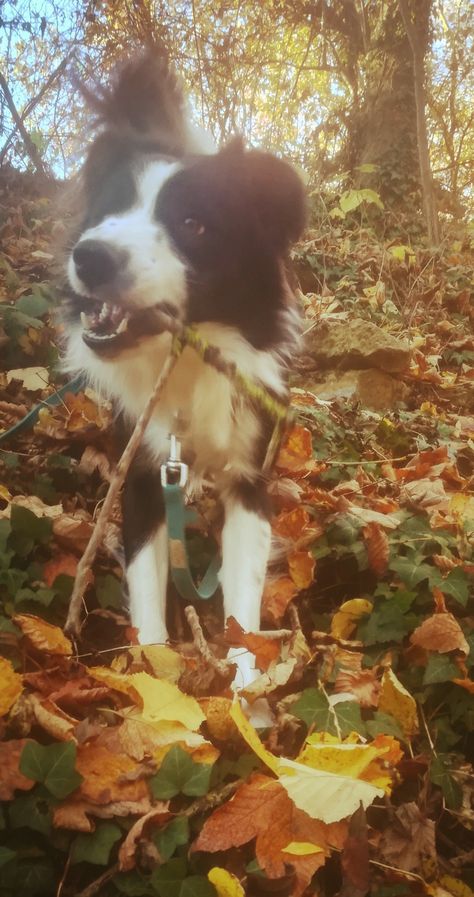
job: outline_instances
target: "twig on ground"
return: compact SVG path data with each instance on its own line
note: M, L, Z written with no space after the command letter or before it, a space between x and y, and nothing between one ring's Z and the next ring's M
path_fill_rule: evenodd
M226 677L230 674L231 664L227 661L218 659L211 650L205 639L196 610L193 605L188 605L185 609L185 615L188 623L191 629L194 643L197 649L206 662L221 676Z
M290 603L288 610L289 615L293 632L293 633L297 632L301 632L302 627L300 621L298 611L296 607L293 603Z
M226 784L221 788L207 794L193 802L183 813L182 815L189 818L216 807L220 805L237 790L244 781L242 778ZM78 895L78 897L85 897L85 895Z
M113 474L107 494L97 519L94 531L78 566L65 627L66 631L74 636L79 636L81 625L81 606L84 592L88 583L88 575L105 532L107 523L134 456L142 440L145 430L170 374L180 354L175 352L168 356L145 407L138 420L131 436Z
M76 897L92 897L99 892L99 889L111 879L119 870L119 864L117 863L106 871L97 879L91 883L84 889L80 892L76 894Z

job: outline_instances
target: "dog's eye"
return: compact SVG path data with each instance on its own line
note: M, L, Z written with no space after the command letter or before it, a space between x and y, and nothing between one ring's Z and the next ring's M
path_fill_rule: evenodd
M195 236L202 236L205 232L205 226L201 222L196 219L192 218L186 218L183 223L183 229L189 234Z

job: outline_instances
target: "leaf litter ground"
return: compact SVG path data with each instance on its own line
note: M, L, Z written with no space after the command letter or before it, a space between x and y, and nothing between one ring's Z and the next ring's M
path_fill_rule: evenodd
M122 600L119 508L114 511L88 588L86 621L80 645L73 645L61 632L77 564L89 538L115 462L110 412L89 389L51 409L44 407L35 428L2 446L0 493L0 770L0 895L49 895L176 895L192 897L280 894L469 897L474 890L474 784L472 769L474 718L472 573L474 424L472 392L474 352L469 288L473 251L469 237L454 235L440 255L377 241L369 231L336 222L309 236L295 254L309 324L360 317L412 342L411 365L398 378L405 390L399 410L366 411L355 401L320 401L312 390L311 365L303 361L293 383L293 422L279 456L273 490L276 557L268 576L263 604L263 635L245 633L231 620L224 636L218 600L198 608L208 651L190 630L178 598L172 603L170 646L137 647ZM3 177L0 330L4 371L0 375L0 422L5 430L63 382L57 368L57 331L51 318L56 299L51 283L51 238L62 226L34 183L12 173ZM271 727L257 732L231 697L232 670L211 661L225 656L230 644L255 653L262 676L245 691L246 701L266 700L274 717ZM194 571L204 568L219 518L211 495L202 500L189 542Z

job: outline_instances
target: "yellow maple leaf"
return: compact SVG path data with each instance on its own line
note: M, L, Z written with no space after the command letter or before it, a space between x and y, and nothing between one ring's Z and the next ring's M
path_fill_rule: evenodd
M22 676L14 671L13 667L10 661L4 658L0 657L0 680L1 684L0 697L0 717L7 714L23 690Z
M156 679L143 671L129 676L130 683L139 694L143 704L141 718L150 722L171 721L182 723L185 727L191 730L197 730L206 717L204 713L196 700L192 697L183 693L176 685L164 679Z
M379 702L379 710L392 715L399 724L408 740L418 732L418 720L416 703L413 697L403 686L391 669L389 669L384 672Z
M343 603L332 619L331 626L331 635L337 638L346 639L350 638L356 627L358 620L363 616L371 613L373 606L371 602L366 599L358 598L353 598Z
M237 877L221 867L213 867L207 874L208 879L215 888L219 897L245 897L245 892Z

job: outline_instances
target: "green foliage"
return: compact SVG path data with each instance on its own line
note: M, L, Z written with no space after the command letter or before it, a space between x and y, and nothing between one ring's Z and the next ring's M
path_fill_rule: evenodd
M212 769L212 765L195 763L190 755L178 745L174 745L167 753L158 772L150 781L150 786L153 794L156 798L165 799L171 798L180 793L189 796L202 796L208 792Z
M62 799L76 789L82 780L82 776L75 771L76 751L76 745L71 742L51 744L45 746L31 740L24 747L20 760L20 769L23 774L34 781L41 782L54 797Z
M71 852L71 862L76 863L85 862L104 866L108 864L113 845L122 837L122 831L115 823L103 822L96 827L95 831L90 834L79 834L73 842Z

